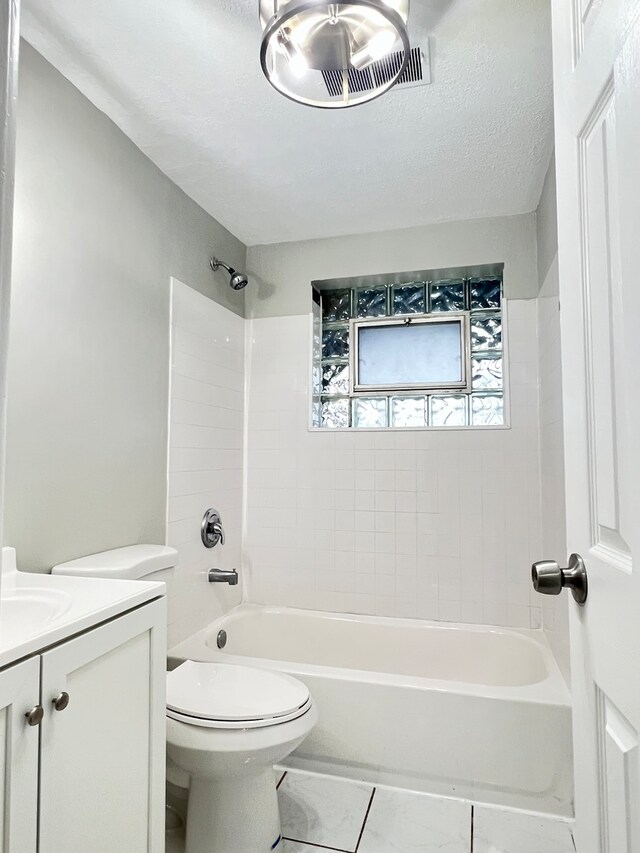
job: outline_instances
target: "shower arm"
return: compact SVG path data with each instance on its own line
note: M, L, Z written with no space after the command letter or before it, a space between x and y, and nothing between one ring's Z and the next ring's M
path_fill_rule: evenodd
M225 269L230 275L234 275L237 271L224 262L213 256L210 260L211 269L215 272L221 267Z

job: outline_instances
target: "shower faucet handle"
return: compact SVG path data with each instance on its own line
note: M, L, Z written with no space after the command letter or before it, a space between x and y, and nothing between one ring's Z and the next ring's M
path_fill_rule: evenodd
M202 520L201 529L201 538L205 547L209 548L213 548L219 543L225 545L225 535L221 517L217 510L210 508L205 513Z
M539 561L533 564L531 570L532 583L535 591L547 595L559 595L564 587L571 589L575 601L582 606L585 602L588 594L588 585L586 567L580 555L573 553L569 559L569 564L567 568L561 568L556 561L547 560Z
M221 522L217 521L210 525L210 530L214 537L217 536L220 544L225 545L225 535L223 527Z

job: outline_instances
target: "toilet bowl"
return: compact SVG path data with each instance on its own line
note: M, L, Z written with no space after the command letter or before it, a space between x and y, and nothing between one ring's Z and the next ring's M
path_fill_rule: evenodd
M186 661L167 675L167 753L169 764L179 769L171 781L189 785L186 836L186 853L266 853L282 849L280 822L273 765L281 761L303 741L318 720L317 710L306 685L288 675L244 666Z

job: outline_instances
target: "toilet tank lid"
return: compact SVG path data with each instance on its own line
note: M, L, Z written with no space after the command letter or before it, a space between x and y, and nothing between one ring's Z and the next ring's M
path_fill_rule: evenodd
M153 572L174 567L177 563L178 554L175 548L166 546L142 544L124 547L79 558L53 567L52 574L63 575L121 579L140 579Z

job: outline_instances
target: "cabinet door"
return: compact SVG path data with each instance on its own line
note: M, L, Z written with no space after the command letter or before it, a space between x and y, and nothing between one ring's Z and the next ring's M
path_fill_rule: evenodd
M39 726L28 726L25 714L39 704L40 686L40 659L36 657L13 666L0 673L0 794L2 806L0 810L0 853L35 853L37 846L38 763Z
M165 699L166 615L165 599L157 600L42 654L42 703L46 711L41 734L40 817L40 853L157 853L164 850ZM53 702L64 693L68 694L68 705L59 711Z

